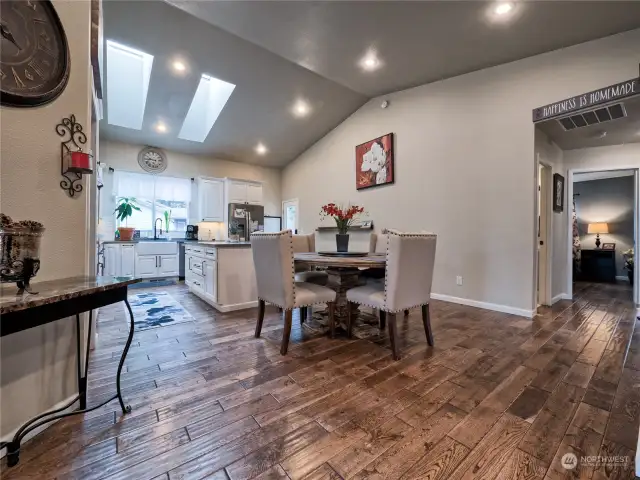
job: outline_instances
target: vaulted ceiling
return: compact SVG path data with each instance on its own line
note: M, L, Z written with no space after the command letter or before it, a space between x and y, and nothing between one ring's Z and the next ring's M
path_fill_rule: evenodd
M341 122L373 96L473 71L635 28L640 27L640 2L590 1L552 2L513 2L513 11L502 19L494 15L495 2L379 2L357 1L324 2L254 1L131 1L105 0L104 4L104 37L154 56L142 128L138 130L108 124L109 87L105 88L105 118L101 123L101 135L107 138L267 166L284 166ZM204 142L194 142L177 138L202 74L207 74L237 86ZM291 113L297 100L304 100L310 111L301 119ZM188 68L178 75L170 65L179 57ZM376 68L368 72L361 60L375 54ZM162 134L153 128L160 120L167 128ZM255 149L260 143L267 151L260 155Z

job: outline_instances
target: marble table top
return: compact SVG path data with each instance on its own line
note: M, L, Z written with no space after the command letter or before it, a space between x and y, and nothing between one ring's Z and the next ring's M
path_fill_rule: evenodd
M121 287L140 282L140 280L132 277L78 276L42 282L32 283L30 289L38 294L30 294L25 291L18 295L18 288L13 284L6 283L0 286L0 315L6 314L57 302L63 300L67 300Z

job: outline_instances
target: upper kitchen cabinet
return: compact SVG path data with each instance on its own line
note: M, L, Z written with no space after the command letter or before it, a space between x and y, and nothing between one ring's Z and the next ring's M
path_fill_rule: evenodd
M204 178L200 178L198 184L199 210L199 214L198 218L202 221L224 222L224 212L225 208L224 195L225 188L224 181L219 179Z
M263 186L259 183L234 180L227 179L227 203L245 203L259 205L263 205Z

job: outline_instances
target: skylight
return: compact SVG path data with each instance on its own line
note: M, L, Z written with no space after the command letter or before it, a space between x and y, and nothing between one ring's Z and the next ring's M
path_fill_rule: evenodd
M178 137L185 140L189 140L197 142L203 142L206 138L236 86L205 74L203 74L179 134Z
M107 118L109 124L138 130L142 128L144 114L152 66L154 57L144 52L107 40L107 77L106 81L107 91Z

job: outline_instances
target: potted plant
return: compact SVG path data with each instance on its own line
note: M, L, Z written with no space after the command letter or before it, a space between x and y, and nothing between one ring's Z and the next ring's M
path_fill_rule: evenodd
M166 229L167 238L171 238L169 236L171 217L171 213L172 215L171 209L164 211L164 217Z
M351 205L345 209L333 203L329 203L329 204L322 206L320 214L322 220L328 216L333 218L336 224L338 230L338 234L336 234L336 240L337 252L347 252L349 240L348 230L364 211L364 208L356 205Z
M117 221L125 221L125 227L120 226L118 229L121 241L131 241L135 231L135 227L128 227L128 217L132 216L133 210L140 211L142 210L135 204L136 199L132 197L121 197L115 211Z
M629 281L632 286L634 285L634 249L632 248L622 253L625 260L625 268L627 269Z
M229 227L229 241L232 242L238 242L239 240L239 229L238 222L234 220L230 222Z

